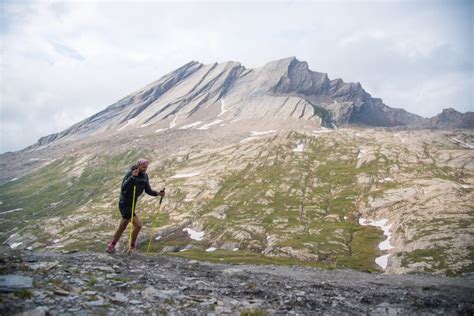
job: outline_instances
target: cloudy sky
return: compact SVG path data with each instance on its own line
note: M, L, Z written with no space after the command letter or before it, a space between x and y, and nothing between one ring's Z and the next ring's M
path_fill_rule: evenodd
M260 66L269 61L290 56L306 61L312 70L328 73L330 79L341 78L346 82L357 81L373 96L382 98L387 105L402 108L423 116L433 116L448 106L463 112L473 111L474 91L473 70L474 66L473 31L474 1L336 1L236 2L80 1L0 1L0 152L17 150L36 142L38 138L59 131L99 111L123 97L191 60L207 63L234 60L249 68Z

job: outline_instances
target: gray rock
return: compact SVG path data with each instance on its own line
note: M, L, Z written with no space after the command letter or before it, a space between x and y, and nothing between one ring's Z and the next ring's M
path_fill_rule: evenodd
M69 292L62 289L55 289L54 288L53 293L60 296L67 296L71 294Z
M49 308L45 306L40 306L33 309L17 314L20 316L44 316L48 314Z
M146 299L150 300L154 299L154 298L159 296L159 291L157 290L153 287L148 287L143 291L143 295Z
M233 274L242 273L243 271L242 269L236 268L229 268L222 271L224 272L222 273L227 274Z
M0 277L0 292L13 292L18 291L24 289L28 289L33 287L33 280L31 277L19 275L3 275L1 276Z
M91 301L84 303L86 306L93 307L101 307L107 305L107 302L105 300L101 299L95 301Z
M98 267L97 267L94 269L104 272L115 273L115 271L112 267L100 266Z
M36 263L29 265L29 268L33 270L49 270L55 267L58 263L59 262L38 262L40 263Z
M123 294L119 292L115 292L115 295L109 299L114 303L117 304L126 304L128 302L128 298Z
M181 246L166 246L162 249L161 253L174 252L178 252L184 248Z

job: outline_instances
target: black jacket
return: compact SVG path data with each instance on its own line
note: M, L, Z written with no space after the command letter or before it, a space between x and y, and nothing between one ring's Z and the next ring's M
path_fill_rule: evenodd
M136 177L132 175L132 170L129 170L126 174L122 182L120 198L120 203L127 206L132 206L133 194L133 188L136 184L135 206L138 198L144 191L148 194L152 196L158 196L158 192L154 190L150 187L148 176L146 173L140 173Z

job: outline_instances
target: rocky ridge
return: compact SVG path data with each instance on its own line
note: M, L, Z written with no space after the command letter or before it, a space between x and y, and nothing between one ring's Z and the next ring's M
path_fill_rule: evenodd
M195 61L190 62L139 90L125 97L98 113L80 122L61 132L44 137L27 149L33 149L60 141L73 141L106 133L121 134L132 128L140 128L151 126L156 130L165 130L174 126L186 126L203 122L219 124L224 119L235 120L255 119L266 120L284 120L292 118L313 121L320 126L333 128L337 126L405 126L417 128L473 128L472 114L444 115L440 118L426 119L403 110L389 107L379 98L374 98L362 88L361 83L345 83L340 79L330 80L327 74L311 71L306 63L292 57L270 62L261 67L247 69L239 63L232 61L205 65Z

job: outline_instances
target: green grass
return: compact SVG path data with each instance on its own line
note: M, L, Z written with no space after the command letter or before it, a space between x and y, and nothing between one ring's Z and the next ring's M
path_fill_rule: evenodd
M88 281L88 286L92 287L93 286L97 283L97 279L93 276L90 276L89 280Z
M463 273L470 272L474 272L474 267L473 262L474 256L471 248L469 256L470 257L471 263L465 266L454 269L451 266L446 253L446 249L442 247L436 247L438 248L424 249L418 249L411 252L402 252L397 254L401 259L402 266L406 267L412 264L420 262L425 262L431 265L431 267L423 267L423 272L432 272L443 271L446 275L451 276L455 276Z
M5 214L0 225L0 232L6 232L8 228L17 226L22 227L24 222L36 222L58 216L64 218L75 214L82 207L89 204L101 203L105 200L117 200L118 196L110 197L110 192L120 186L123 175L128 166L139 157L144 156L145 152L127 152L121 155L94 157L87 161L81 176L71 176L69 172L79 158L71 157L57 160L15 181L0 185L0 200L4 203L0 204L0 212L23 207L23 210L9 214ZM48 231L47 225L40 228Z
M194 249L177 253L168 253L167 255L216 263L237 264L249 264L266 265L271 264L287 266L299 265L300 266L308 266L324 268L334 268L330 265L317 262L308 262L286 257L268 257L254 252L246 251L235 251L221 250L221 249L211 252L207 252Z
M287 145L270 146L266 160L248 164L243 170L229 174L221 183L221 188L203 209L201 216L211 212L216 208L225 204L227 208L225 221L209 216L203 229L212 236L225 236L226 241L232 241L229 232L242 230L244 226L254 224L264 228L264 234L247 231L263 250L266 244L266 235L281 235L281 225L291 232L288 239L277 243L278 248L289 246L295 249L308 248L310 252L319 257L319 262L328 265L376 271L374 260L378 254L377 245L382 239L382 232L372 227L361 226L356 223L357 215L356 200L365 193L356 188L356 176L361 173L377 174L378 168L386 167L387 159L381 162L377 160L357 169L356 160L350 153L357 151L349 144L345 143L328 146L319 139L313 139L298 133L289 133ZM307 144L308 150L296 159L289 159L295 143L302 140ZM346 154L350 159L332 159L335 146L338 154ZM270 198L264 195L270 190L275 193ZM309 233L310 229L319 231L319 234ZM307 243L314 245L314 249L309 249ZM317 186L309 185L318 182ZM282 218L287 222L282 224Z
M30 290L24 289L22 289L18 291L13 294L19 298L24 299L31 299L32 297L32 292Z
M240 315L243 316L265 316L269 314L264 310L260 309L245 309L240 312Z

